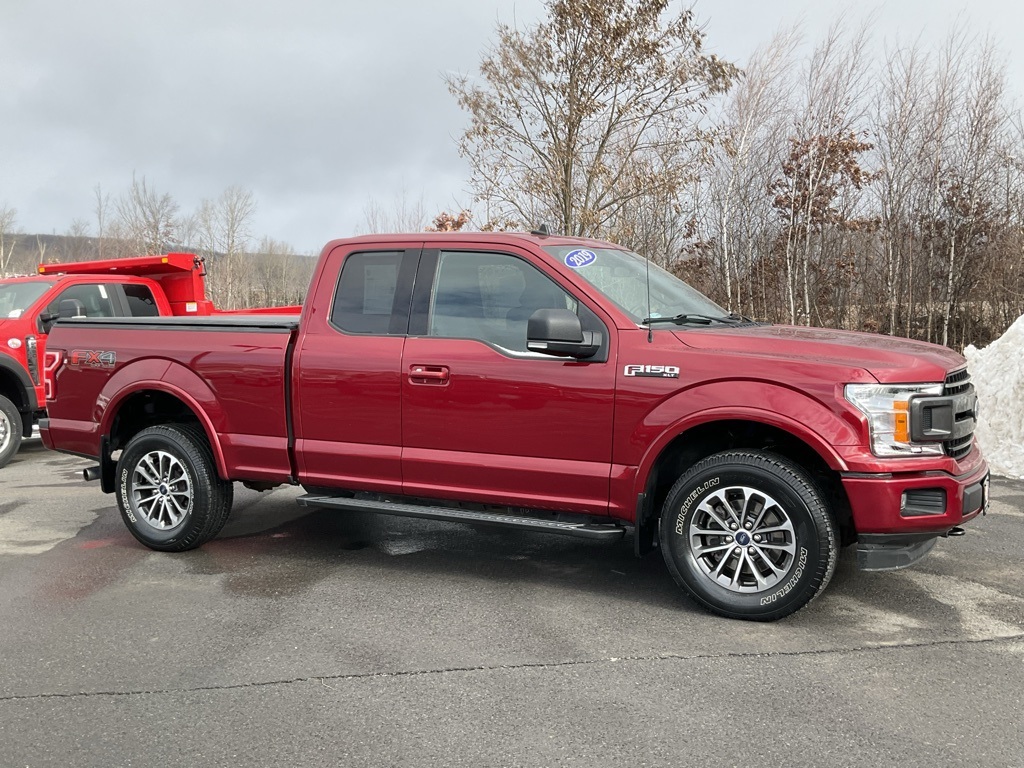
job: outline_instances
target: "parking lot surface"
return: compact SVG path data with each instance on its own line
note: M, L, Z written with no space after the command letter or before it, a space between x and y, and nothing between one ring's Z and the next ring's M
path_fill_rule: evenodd
M0 766L310 766L677 766L1024 765L1024 483L994 479L991 512L968 525L966 536L942 541L916 568L890 573L857 573L852 550L845 550L829 590L802 612L771 625L729 621L702 612L679 591L657 554L637 561L629 538L611 543L355 513L310 511L293 504L300 489L284 488L260 494L236 487L235 511L221 535L199 550L181 554L154 553L136 543L122 524L113 498L81 480L82 459L50 453L34 441L0 475Z

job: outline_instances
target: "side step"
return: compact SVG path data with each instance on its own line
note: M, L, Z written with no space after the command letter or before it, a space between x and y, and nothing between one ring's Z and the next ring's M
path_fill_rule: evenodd
M529 517L445 507L339 497L324 495L307 494L296 499L299 505L304 506L367 511L398 516L508 527L520 530L568 535L583 538L609 540L622 537L625 531L624 527L614 524L572 523Z

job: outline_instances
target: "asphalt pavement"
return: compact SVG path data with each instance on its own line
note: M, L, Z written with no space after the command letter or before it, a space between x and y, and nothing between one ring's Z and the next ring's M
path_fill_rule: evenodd
M921 565L895 573L859 573L846 549L829 589L807 609L772 625L732 621L706 614L680 593L657 554L637 561L629 538L611 543L357 513L310 511L293 503L300 489L283 488L260 494L236 487L235 511L221 535L197 551L180 554L155 553L136 543L121 522L114 499L80 478L84 460L47 452L36 440L0 473L0 766L758 766L1024 766L1024 483L995 478L991 512L968 525L966 536L941 541Z

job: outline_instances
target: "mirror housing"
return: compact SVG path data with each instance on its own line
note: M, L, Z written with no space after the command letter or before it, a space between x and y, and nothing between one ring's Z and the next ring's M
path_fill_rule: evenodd
M84 304L79 299L62 299L59 304L59 309L57 314L46 312L39 315L40 332L48 334L52 328L53 324L59 319L72 318L82 318L87 317Z
M60 301L58 315L60 319L86 317L86 313L84 305L79 299L64 299Z
M578 316L570 310L563 308L546 308L536 310L529 318L527 328L527 346L530 351L561 357L584 359L594 356L601 348L601 334L583 330Z

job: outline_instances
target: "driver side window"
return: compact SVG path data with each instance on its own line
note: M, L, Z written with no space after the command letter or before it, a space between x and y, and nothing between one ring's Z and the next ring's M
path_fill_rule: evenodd
M428 321L428 336L477 339L509 351L528 353L526 334L529 317L539 308L567 308L576 312L577 302L546 275L523 259L504 254L450 251L440 253Z
M60 293L47 307L47 312L56 315L59 311L60 303L65 300L73 300L81 303L81 309L86 317L94 318L99 317L115 317L116 315L106 286L101 284L77 284L69 287Z

